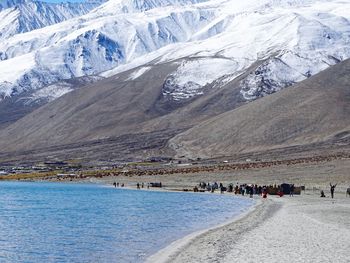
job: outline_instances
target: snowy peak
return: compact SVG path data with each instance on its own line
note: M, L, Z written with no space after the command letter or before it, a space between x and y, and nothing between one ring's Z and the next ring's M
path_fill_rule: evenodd
M199 9L168 8L161 11L155 10L144 13L108 16L98 16L95 12L48 27L23 34L19 34L0 43L0 59L4 60L0 64L0 87L2 92L8 96L12 94L11 85L19 92L30 89L35 89L59 80L100 73L122 64L130 62L134 59L171 44L188 41L194 33L202 28L214 17L214 13ZM27 65L26 69L18 67L10 67L16 61L26 61L20 64Z
M337 0L284 1L280 0L248 0L241 2L234 0L110 0L84 15L69 19L77 14L68 12L69 16L63 12L59 17L67 20L56 24L54 16L46 15L43 20L54 25L10 37L10 32L0 43L0 94L7 96L27 90L35 90L63 79L100 74L106 77L137 67L187 58L185 63L169 75L164 86L163 95L172 100L183 100L204 94L207 85L218 88L240 75L258 61L257 66L240 83L242 99L250 101L272 93L298 82L350 57L350 3ZM3 21L10 21L9 17L19 20L16 12L9 7L0 12L0 16L12 10L5 20L0 19L0 28L12 29L10 25L16 26L11 32L25 27L17 27L15 22L2 26ZM41 17L22 15L32 25L42 26ZM57 4L55 14L65 5Z
M0 11L7 8L13 7L19 4L23 4L28 1L26 0L5 0L0 2Z
M83 15L100 5L102 1L79 3L48 3L39 1L23 0L8 0L0 5L0 40L8 38L17 34L27 32L58 23L79 16Z
M130 13L141 12L147 11L155 8L159 8L173 6L183 6L195 4L205 2L209 0L110 0L95 10L94 12L102 14Z

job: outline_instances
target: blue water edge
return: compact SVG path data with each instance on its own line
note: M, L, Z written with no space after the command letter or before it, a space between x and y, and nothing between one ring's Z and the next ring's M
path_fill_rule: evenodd
M142 262L148 257L172 242L190 233L220 224L245 211L253 204L253 200L235 198L226 194L222 195L209 194L142 191L119 189L90 184L27 183L15 182L0 182L0 262L130 262Z

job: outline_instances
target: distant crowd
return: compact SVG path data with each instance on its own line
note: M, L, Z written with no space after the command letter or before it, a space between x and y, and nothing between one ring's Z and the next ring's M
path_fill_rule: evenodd
M194 187L193 190L195 192L206 192L206 191L214 193L216 191L220 191L220 193L228 192L229 193L233 193L236 195L243 195L241 196L249 195L252 199L254 195L263 196L261 197L266 198L268 194L273 195L277 195L281 197L285 195L294 196L294 194L300 194L301 190L305 190L304 186L297 187L293 184L269 185L247 184L240 184L238 183L235 185L231 183L226 186L222 183L213 182L213 183L200 182L199 185ZM162 188L163 186L161 182L151 182L146 185L142 182L136 184L136 188L139 189L147 187L148 190L151 187ZM330 189L331 198L334 198L335 189L338 184L329 183ZM125 187L125 183L113 182L113 187ZM325 193L322 189L319 197L326 197ZM346 195L350 197L350 188L347 188ZM189 191L189 189L184 189L184 191Z
M151 187L155 187L162 188L162 183L160 182L150 182L152 183L147 183L147 189L149 189ZM114 182L113 181L113 185L116 189L116 187L124 187L125 185L124 183ZM143 182L141 183L137 183L136 186L137 189L145 188L145 184Z
M266 199L267 194L276 194L282 196L285 194L290 194L288 195L293 196L295 192L295 188L294 184L272 185L245 184L239 184L233 185L232 183L225 187L222 183L213 182L215 183L209 183L201 182L198 186L194 187L193 192L202 192L206 191L213 192L218 190L222 193L226 192L233 193L236 195L249 195L251 198L255 195L259 195Z

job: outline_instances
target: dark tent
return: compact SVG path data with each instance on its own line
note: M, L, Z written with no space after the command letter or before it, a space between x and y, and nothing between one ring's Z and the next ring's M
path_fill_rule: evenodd
M290 194L291 186L290 184L284 183L282 185L281 183L281 188L283 193L286 194Z

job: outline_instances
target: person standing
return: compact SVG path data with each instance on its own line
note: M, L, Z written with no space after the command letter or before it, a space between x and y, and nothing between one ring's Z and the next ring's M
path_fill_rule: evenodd
M337 184L333 185L330 183L330 188L331 196L332 200L334 198L334 194L335 188Z
M262 189L262 196L263 198L267 198L267 191L268 193L267 188L265 185Z
M290 187L290 196L294 196L294 192L295 188L294 184L291 184Z

